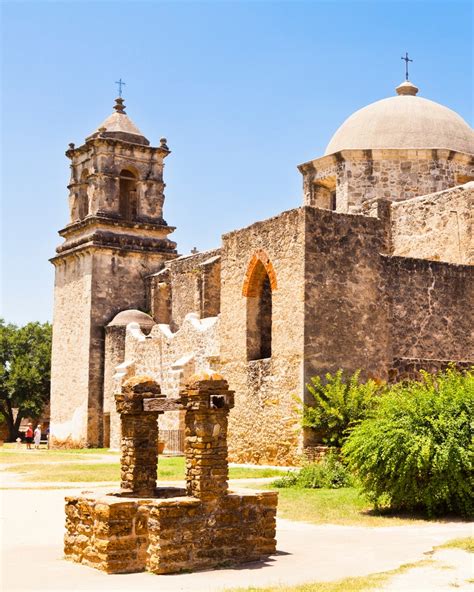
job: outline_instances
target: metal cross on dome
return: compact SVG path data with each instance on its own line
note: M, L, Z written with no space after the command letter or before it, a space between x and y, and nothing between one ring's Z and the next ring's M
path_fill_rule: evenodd
M120 77L119 81L116 81L115 84L117 84L119 88L119 97L122 97L122 86L125 86L126 84Z
M407 51L405 57L401 57L401 59L405 61L406 75L406 80L407 82L409 78L408 73L408 64L409 62L413 62L413 60L408 57L408 54Z

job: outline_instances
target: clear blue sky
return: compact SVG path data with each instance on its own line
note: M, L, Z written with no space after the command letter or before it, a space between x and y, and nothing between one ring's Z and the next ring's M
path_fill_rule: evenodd
M64 153L69 142L81 143L111 111L119 76L127 82L124 93L128 114L155 146L164 135L172 151L166 162L165 219L178 228L173 236L181 254L195 246L202 250L218 246L222 233L301 205L301 179L295 165L321 155L333 132L351 112L369 103L394 94L394 87L404 79L404 64L400 58L407 49L414 59L410 79L419 86L421 95L451 107L472 124L472 2L446 1L259 2L47 1L2 1L2 315L10 322L52 319L53 267L48 261L60 240L56 232L67 223L67 188L69 169Z

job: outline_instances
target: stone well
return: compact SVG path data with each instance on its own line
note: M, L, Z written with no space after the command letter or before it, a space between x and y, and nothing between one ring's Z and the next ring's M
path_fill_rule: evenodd
M228 412L234 406L234 393L228 389L227 382L218 375L201 374L192 378L177 398L171 399L161 395L159 385L147 376L133 377L123 385L121 394L114 396L122 424L121 469L121 489L105 495L87 492L66 498L66 520L65 551L66 558L112 573L130 573L144 570L159 574L211 568L264 559L276 551L275 537L277 492L229 492L228 487L227 433ZM185 410L186 488L156 487L158 415L169 410Z

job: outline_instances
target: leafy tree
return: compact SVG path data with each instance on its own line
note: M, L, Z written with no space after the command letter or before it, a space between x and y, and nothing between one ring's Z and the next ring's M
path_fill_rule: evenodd
M346 380L341 369L334 374L327 373L323 379L317 376L311 378L311 384L307 385L308 390L314 398L314 404L304 406L302 426L314 429L319 438L327 445L340 447L348 435L348 431L369 414L375 407L382 392L386 389L385 385L371 379L365 382L359 382L360 371L356 372Z
M25 417L35 418L39 416L49 398L50 386L51 344L52 329L49 323L29 323L23 327L18 327L12 324L5 324L4 320L0 318L0 412L7 424L10 442L17 438L21 420ZM18 414L14 416L13 409L18 409Z
M442 515L449 511L465 516L474 516L474 490L473 465L474 449L472 435L474 408L474 368L463 373L451 368L434 376L423 372L423 379L394 385L386 395L382 397L373 417L366 419L353 430L343 446L343 453L351 469L358 475L364 491L376 507L385 506L399 510L421 509L432 515Z

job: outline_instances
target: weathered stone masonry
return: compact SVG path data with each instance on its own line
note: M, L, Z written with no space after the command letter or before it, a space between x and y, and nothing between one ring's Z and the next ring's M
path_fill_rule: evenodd
M406 81L396 88L397 96L378 101L352 114L333 136L323 157L301 164L304 206L224 235L219 249L178 257L163 215L163 160L170 153L164 138L155 149L123 112L123 102L117 101L116 111L79 149L71 146L67 153L71 159L70 222L61 234L66 239L53 260L56 270L52 381L52 442L57 445L89 445L101 442L119 447L120 424L113 397L124 381L136 374L147 374L160 384L162 395L175 400L195 372L220 372L235 392L235 409L229 419L229 457L234 461L284 465L299 462L304 449L317 443L317 435L301 431L301 402L307 400L306 384L311 376L341 369L389 380L415 375L422 366L433 371L451 362L464 366L474 360L472 336L474 159L474 135L469 125L450 109L418 96L416 86ZM184 406L159 415L159 433L180 451L186 426Z
M159 386L147 377L135 377L126 382L117 398L117 407L124 423L122 434L122 491L105 495L84 493L66 498L66 521L65 552L67 558L112 573L125 573L145 570L160 574L207 568L258 560L275 553L275 539L277 492L229 493L227 485L228 474L227 455L227 416L235 401L225 382L219 375L201 375L193 378L177 399L161 398ZM156 488L156 415L177 406L184 406L186 415L186 491L178 488Z
M474 163L472 157L466 154L454 153L448 150L388 150L349 150L322 157L301 165L299 169L303 176L304 196L304 204L331 209L330 193L335 193L336 210L343 212L359 211L364 204L375 199L384 199L400 201L444 190L474 179Z
M119 98L113 115L78 148L71 144L65 155L71 160L71 175L69 188L70 221L60 234L65 240L51 261L55 266L55 303L53 325L51 409L51 442L53 446L102 445L104 440L103 407L104 359L104 328L119 311L130 308L146 309L145 278L163 267L165 262L176 257L176 244L167 237L173 230L163 218L164 187L163 178L164 159L170 152L164 140L159 147L149 147L149 142L128 118L124 111L123 101Z

